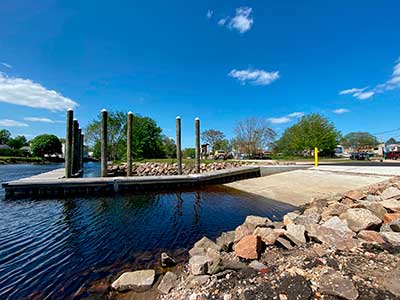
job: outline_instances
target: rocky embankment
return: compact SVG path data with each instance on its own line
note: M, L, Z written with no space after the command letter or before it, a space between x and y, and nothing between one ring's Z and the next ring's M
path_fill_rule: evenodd
M158 299L168 300L204 300L209 299L232 300L250 300L273 299L284 300L317 299L346 299L350 300L363 299L400 299L400 180L397 179L362 190L349 192L345 194L323 199L316 200L299 210L286 214L282 222L273 222L267 218L256 216L248 216L243 224L232 231L224 233L214 241L205 237L198 241L189 252L190 259L181 272L167 272L156 281L156 276L153 270L127 275L123 274L111 285L114 289L119 290L148 288L152 286L159 291ZM136 277L129 283L130 276Z
M145 163L137 163L133 164L132 176L153 176L174 175L178 175L178 165L175 163L160 163L149 162ZM200 166L200 173L208 172L225 169L233 168L243 166L248 164L241 162L213 162L215 163L206 164L202 163ZM123 164L119 165L108 165L108 176L126 176L127 170L127 164ZM195 168L193 164L183 164L183 174L191 174L195 173Z

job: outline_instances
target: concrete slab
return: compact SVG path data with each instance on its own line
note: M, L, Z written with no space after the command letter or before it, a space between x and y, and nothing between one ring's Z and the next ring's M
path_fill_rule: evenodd
M400 166L386 166L388 167L382 166L339 166L331 165L327 166L322 165L316 168L314 167L311 169L323 171L339 172L343 173L364 174L378 175L389 176L400 176Z
M275 200L291 204L297 206L305 204L309 202L316 197L323 197L345 192L349 190L356 189L384 181L390 177L373 175L372 176L348 174L308 169L309 170L298 170L262 177L238 181L226 184L226 186Z

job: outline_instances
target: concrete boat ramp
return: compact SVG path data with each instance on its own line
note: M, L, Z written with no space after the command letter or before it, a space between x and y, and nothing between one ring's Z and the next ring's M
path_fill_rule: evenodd
M178 189L184 187L195 187L216 184L221 184L260 176L260 168L256 166L248 166L197 174L165 176L118 177L78 178L64 178L64 169L59 169L27 178L1 184L5 191L6 199L23 198L31 198L35 199L40 198L86 196L111 194L127 192L157 191Z

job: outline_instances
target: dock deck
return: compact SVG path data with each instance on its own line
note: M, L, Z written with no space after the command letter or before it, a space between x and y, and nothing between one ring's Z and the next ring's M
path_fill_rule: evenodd
M255 166L247 166L198 174L182 175L160 176L118 177L78 178L63 178L64 174L64 169L59 169L27 178L1 184L5 190L6 198L40 198L61 197L84 196L112 194L134 191L158 191L175 189L183 187L194 187L215 184L221 184L260 176L260 168Z

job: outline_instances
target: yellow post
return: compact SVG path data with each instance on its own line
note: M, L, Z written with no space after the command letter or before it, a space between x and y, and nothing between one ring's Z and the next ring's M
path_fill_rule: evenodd
M315 147L314 152L315 163L315 167L318 167L318 149L319 148Z

